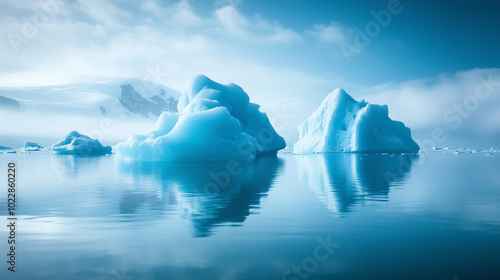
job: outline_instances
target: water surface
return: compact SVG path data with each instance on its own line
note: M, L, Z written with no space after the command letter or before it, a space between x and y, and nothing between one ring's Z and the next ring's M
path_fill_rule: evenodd
M275 157L263 157L253 162L145 163L128 163L116 161L113 156L79 157L41 153L0 155L2 171L11 159L18 164L18 260L16 273L9 272L4 261L0 268L0 279L323 279L500 279L500 154L456 154L435 152L403 155L377 154L279 155ZM0 188L1 223L6 223L6 188ZM7 251L7 228L0 226L0 247L2 255ZM7 181L3 173L0 180Z

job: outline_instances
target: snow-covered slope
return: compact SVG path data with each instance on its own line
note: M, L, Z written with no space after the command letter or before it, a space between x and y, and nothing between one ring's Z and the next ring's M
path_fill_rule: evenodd
M3 96L0 96L0 109L17 110L21 109L20 108L20 106L18 102L14 99Z
M47 86L7 87L0 86L0 105L9 103L10 107L19 108L25 112L58 113L74 115L117 117L121 118L138 116L146 118L157 118L164 111L176 111L176 106L180 93L168 87L138 79L110 77L86 77L74 82Z
M418 144L412 139L410 129L401 122L391 120L388 115L388 107L384 105L378 105L370 104L362 100L358 102L349 95L342 89L336 89L325 98L318 109L298 127L299 131L299 140L294 146L294 153L337 152L411 152L420 150Z
M121 86L121 94L119 98L120 102L126 110L130 113L136 114L145 117L149 117L154 116L158 117L163 111L177 112L177 101L170 96L170 98L163 89L160 89L158 93L149 99L144 97L136 91L132 85L127 83ZM102 113L106 115L109 109L107 109L101 105L100 110L101 108Z

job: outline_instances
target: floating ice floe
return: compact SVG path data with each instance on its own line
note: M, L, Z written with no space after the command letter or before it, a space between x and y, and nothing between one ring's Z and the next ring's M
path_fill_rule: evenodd
M388 106L369 104L363 100L359 102L355 100L342 89L336 89L325 98L318 109L298 127L299 131L299 140L294 146L294 153L341 152L415 152L419 150L418 144L412 139L410 129L401 122L390 119L388 115Z
M42 148L38 143L34 142L25 141L24 146L24 150L27 151L38 151Z
M72 131L58 142L52 145L51 148L54 153L62 154L83 155L98 155L111 154L112 150L111 146L104 146L96 139L92 139L91 137L81 134L76 131Z
M243 89L235 84L224 85L214 82L202 74L192 79L189 86L183 93L178 104L178 113L163 112L158 119L155 130L146 135L133 135L127 141L120 143L116 146L116 158L121 159L151 161L181 161L204 160L225 160L229 159L242 160L250 160L261 154L275 153L286 146L284 139L276 133L265 113L260 112L259 105L250 102L249 97Z
M457 155L466 154L471 154L486 155L488 156L500 153L500 149L493 149L495 148L487 149L483 149L463 148L451 149L447 147L445 148L433 147L432 149L423 151L424 153L431 154L443 153L444 154L453 154Z

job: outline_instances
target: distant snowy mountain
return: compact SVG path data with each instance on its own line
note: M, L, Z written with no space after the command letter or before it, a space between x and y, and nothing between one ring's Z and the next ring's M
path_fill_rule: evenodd
M9 109L19 109L25 112L54 113L89 116L103 116L119 118L130 117L151 118L155 119L164 111L176 112L180 93L172 88L142 80L110 77L85 77L76 82L47 86L7 87L0 87L0 110Z
M149 117L152 115L157 117L164 111L177 112L177 105L178 101L167 95L165 91L161 88L160 92L149 99L145 98L135 90L133 86L129 84L125 84L121 86L121 95L119 99L120 102L127 111L144 117ZM103 106L101 111L107 112Z
M18 102L14 99L2 96L0 96L0 109L16 109L16 110L20 109L20 106Z

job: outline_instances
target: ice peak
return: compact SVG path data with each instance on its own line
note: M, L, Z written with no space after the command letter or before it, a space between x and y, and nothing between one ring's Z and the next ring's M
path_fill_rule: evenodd
M333 97L333 99L337 100L337 102L339 102L346 101L352 103L357 101L351 96L342 88L337 88L329 94Z
M294 146L294 153L337 152L414 152L419 150L418 144L412 139L410 129L400 122L391 120L388 116L388 109L386 105L369 104L363 100L359 102L354 99L342 89L338 88L331 92L325 99L317 110L299 126L299 140Z
M201 74L200 74L191 78L190 83L189 81L190 86L190 90L193 92L199 92L202 88L215 83L215 82L206 76Z

